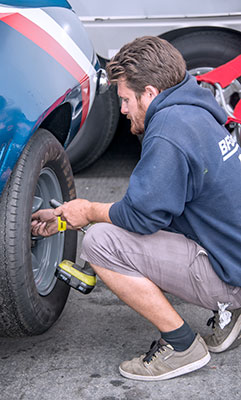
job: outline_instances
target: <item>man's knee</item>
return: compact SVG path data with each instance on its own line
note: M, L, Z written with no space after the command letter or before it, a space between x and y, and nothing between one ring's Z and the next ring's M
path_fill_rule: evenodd
M84 238L81 254L81 258L97 266L103 267L124 275L128 275L138 277L146 276L146 270L147 264L144 261L147 257L143 256L142 248L146 239L143 235L139 235L125 230L118 226L107 223L99 223L92 226L87 232Z
M82 252L89 255L92 254L97 254L101 251L102 252L111 252L111 248L114 246L116 234L115 236L115 229L116 227L108 223L97 223L90 227L87 231L83 239L82 246Z

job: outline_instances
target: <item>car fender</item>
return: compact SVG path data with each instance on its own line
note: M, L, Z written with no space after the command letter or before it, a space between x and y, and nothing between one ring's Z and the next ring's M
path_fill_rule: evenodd
M96 72L99 66L95 53L80 21L71 9L58 7L38 8L19 8L0 6L0 34L1 38L0 47L1 61L0 94L0 193L1 193L26 143L47 116L61 104L67 101L71 103L72 118L67 139L69 143L85 120L89 112L95 96L96 86Z

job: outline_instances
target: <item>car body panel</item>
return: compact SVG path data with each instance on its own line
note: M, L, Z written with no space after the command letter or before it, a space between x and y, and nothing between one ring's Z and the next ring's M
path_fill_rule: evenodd
M5 0L7 1L2 0L1 3L9 6L29 7L33 8L46 7L60 7L71 8L71 7L67 0L35 0L34 2L31 0Z
M1 193L26 143L47 116L60 105L67 102L71 104L72 117L70 128L64 145L67 146L84 122L89 112L95 96L97 78L96 74L99 64L92 46L80 21L71 9L66 5L62 7L30 8L7 7L0 4L0 32L1 40L0 44L1 64L0 91L0 193ZM49 3L61 5L66 2L38 2L38 4ZM13 4L18 2L7 2Z

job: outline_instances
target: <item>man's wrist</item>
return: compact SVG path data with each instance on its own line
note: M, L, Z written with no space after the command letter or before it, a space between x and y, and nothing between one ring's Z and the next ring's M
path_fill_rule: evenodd
M109 210L113 203L105 203L91 202L89 205L89 209L87 213L87 218L89 222L89 223L94 222L106 222L111 223L111 221L109 215Z
M88 206L86 214L86 217L88 221L88 223L97 222L95 221L94 220L95 216L95 212L94 205L96 203L90 202L88 202Z

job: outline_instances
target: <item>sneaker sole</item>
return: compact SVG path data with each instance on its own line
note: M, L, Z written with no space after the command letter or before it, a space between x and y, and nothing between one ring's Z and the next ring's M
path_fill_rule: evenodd
M207 345L209 351L210 351L214 353L219 353L224 351L228 349L230 349L230 350L236 347L240 344L241 344L241 315L240 315L235 324L232 331L230 332L229 336L225 339L223 343L222 343L218 346L211 346Z
M119 368L120 374L125 377L134 380L150 381L165 380L173 378L182 375L186 374L201 368L207 364L210 360L211 357L209 353L207 353L206 356L199 360L169 372L161 375L155 376L145 376L132 374L125 371L120 367Z

